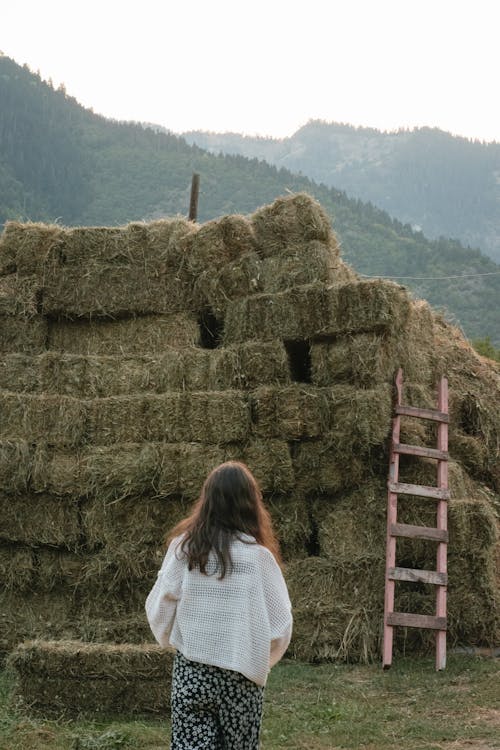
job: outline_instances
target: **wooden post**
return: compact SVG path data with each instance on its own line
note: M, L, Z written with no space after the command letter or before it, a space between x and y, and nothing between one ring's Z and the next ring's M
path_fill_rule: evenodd
M198 208L199 186L200 182L200 175L196 173L193 173L192 180L190 201L189 214L188 219L191 221L196 222L197 218Z
M392 527L397 521L397 494L391 490L391 484L399 480L399 454L392 449L400 443L400 427L401 417L397 413L393 420L392 431L391 461L389 470L388 489L387 531L386 548L386 576L384 612L383 647L383 666L385 670L392 665L393 637L393 626L388 623L388 615L394 611L394 605L395 583L388 575L390 569L395 568L396 556L396 539L392 533ZM396 378L396 406L402 406L402 369L399 368Z
M445 670L446 662L446 629L436 631L436 670ZM439 585L436 591L436 616L446 618L447 602L447 589L445 585ZM438 408L441 412L448 413L448 382L445 377L441 377L438 388ZM438 460L437 467L437 486L442 490L448 490L448 461ZM447 503L446 499L440 499L437 506L437 529L443 532L447 532ZM447 544L439 541L437 549L437 572L446 575L447 571ZM446 452L448 448L448 424L443 422L438 424L438 450Z

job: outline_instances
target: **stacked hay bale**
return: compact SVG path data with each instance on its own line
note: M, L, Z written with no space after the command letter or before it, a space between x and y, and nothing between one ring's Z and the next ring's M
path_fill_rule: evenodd
M17 676L16 694L21 704L32 712L45 716L72 718L108 716L162 716L169 711L169 697L164 684L172 672L173 654L153 645L135 645L87 644L69 641L41 642L34 641L22 644L9 655L8 666Z
M368 659L376 655L381 629L385 543L386 479L394 371L404 367L407 403L433 407L435 378L442 372L449 374L453 416L451 442L453 453L451 520L457 530L450 544L450 640L485 643L498 638L498 580L492 564L497 543L494 484L498 479L498 375L422 303L413 302L402 287L380 280L361 280L343 263L326 214L308 195L280 199L249 217L225 217L198 227L181 219L117 228L70 229L8 223L0 244L0 347L4 354L0 367L0 571L0 649L6 651L23 638L61 637L136 643L150 638L142 607L161 560L163 535L187 512L210 468L229 458L245 460L259 479L276 524L285 557L297 624L291 653L305 659ZM424 444L433 438L428 430L408 419L403 426L406 442ZM430 607L427 592L400 590L400 605ZM416 478L434 471L423 459L413 459L404 470ZM403 550L414 568L432 552L417 549ZM429 505L412 503L407 521L429 514ZM481 598L481 618L463 614Z

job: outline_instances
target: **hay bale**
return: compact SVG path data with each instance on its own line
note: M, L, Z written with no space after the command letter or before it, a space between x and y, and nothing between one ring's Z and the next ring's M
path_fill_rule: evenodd
M35 571L33 555L30 549L23 546L2 544L0 547L0 589L3 591L12 591L23 592L29 590L33 582Z
M14 493L22 492L27 489L32 467L33 454L31 447L26 440L19 439L8 439L4 440L0 440L0 488L3 492Z
M312 557L289 564L286 569L285 575L294 607L294 630L289 652L292 657L303 661L316 662L341 660L367 663L379 657L382 628L384 571L383 554L382 563L367 556L343 567L319 557Z
M39 389L39 371L37 358L27 354L21 354L13 353L3 355L0 361L0 390L14 391L19 392L37 392Z
M28 222L24 223L11 221L6 223L4 231L0 241L0 255L2 265L12 271L17 270L18 275L22 277L31 276L35 274L42 276L44 268L53 265L58 265L60 261L60 251L65 231L59 226Z
M289 494L280 494L274 493L264 497L264 502L271 515L274 529L279 541L282 555L285 561L290 561L306 557L308 553L307 549L311 536L312 530L307 499L293 492Z
M154 583L164 555L163 550L156 546L137 545L124 541L119 547L107 548L85 557L80 595L85 597L106 600L109 595L124 596L128 590L136 593L140 591L144 600Z
M41 545L51 545L72 550L77 549L81 541L81 531L78 501L74 499L63 499L46 494L24 494L14 499L9 495L0 493L0 515L2 522L0 529L0 539L10 542L16 542L33 546Z
M89 448L82 455L83 473L83 485L88 495L98 495L103 501L137 495L169 496L174 495L193 499L198 496L203 482L210 471L225 460L225 452L221 447L206 445L199 443L125 443L112 446Z
M120 593L116 600L111 603L111 598L107 595L103 612L103 617L99 617L96 613L96 596L94 591L78 608L77 618L74 622L73 634L71 637L80 639L87 642L95 642L121 644L143 644L154 641L152 634L144 614L144 602L131 613L131 608L123 606L123 598Z
M217 315L224 316L229 301L244 297L257 291L263 291L262 276L262 263L256 251L245 252L236 259L225 263L221 266L214 269L209 265L195 277L193 288L193 295L197 306L201 309L205 307L213 311Z
M36 315L38 311L38 298L40 290L39 285L36 278L31 277L25 278L19 278L17 274L11 274L10 276L0 277L0 317L9 316L23 316L32 317Z
M294 488L295 480L289 445L285 441L277 440L261 440L257 439L248 443L228 445L226 449L224 460L237 460L242 461L248 465L257 480L262 492L268 494L275 492L281 493L289 491Z
M312 514L318 530L319 553L329 559L342 562L354 559L363 550L375 555L385 548L387 501L387 488L384 480L369 480L347 493L343 492L337 496L317 497L312 504ZM450 553L465 554L471 549L489 549L496 544L495 519L491 504L477 493L475 497L453 499L449 501L448 512L450 539L448 548ZM397 559L406 561L405 567L431 569L435 567L436 544L431 541L397 539ZM398 506L398 518L400 522L421 526L436 527L436 502L415 498L409 502L401 496Z
M257 389L253 394L253 404L254 432L260 436L293 439L323 437L330 440L332 445L336 447L338 454L348 456L352 451L368 452L375 446L384 444L389 433L391 420L391 394L388 386L383 385L371 390L358 390L349 386L339 386L323 389L306 385L293 385L282 388L275 388L268 386Z
M162 314L179 312L188 308L185 289L175 279L170 279L164 274L154 276L134 268L126 268L110 265L85 266L83 270L70 268L59 271L50 282L45 281L42 310L45 315L84 318L91 318L99 316L115 317L133 314Z
M500 637L500 588L494 562L494 555L490 549L484 553L480 552L475 555L450 555L448 562L448 623L449 641L451 646L461 645L496 646Z
M37 356L18 354L5 355L0 363L0 389L19 392L57 394L89 399L171 391L201 391L248 390L264 384L284 384L290 381L287 355L282 342L277 341L253 342L210 350L191 346L180 350L169 346L159 353L128 355L95 355L69 354L59 351L47 351Z
M387 500L387 486L383 480L369 479L358 486L346 492L315 497L311 504L311 510L317 530L317 536L320 555L340 565L348 564L361 555L369 554L375 558L385 554Z
M161 465L161 456L158 444L136 443L123 443L125 444L90 448L82 453L82 471L83 483L87 494L100 494L105 499L122 497L144 493L152 494L156 491L159 469Z
M61 589L72 590L79 586L84 579L84 567L88 556L82 552L75 552L64 549L49 547L38 547L34 553L36 564L36 577L35 586L37 591L48 592Z
M330 419L332 394L331 390L317 388L313 386L303 385L291 385L286 387L264 386L256 389L252 394L252 402L253 430L256 435L267 438L273 437L289 440L317 437L332 428L332 423Z
M0 657L3 657L14 649L21 641L38 637L47 638L69 637L73 629L74 602L71 590L58 589L49 593L34 592L0 591Z
M0 394L0 401L2 416L0 423L0 436L4 439L19 439L31 442L44 441L51 445L63 447L76 447L82 443L85 437L87 413L86 406L83 401L66 396L11 393L3 390Z
M99 355L103 354L108 355L113 354L130 355L165 351L169 347L179 348L196 345L199 337L199 327L195 317L186 313L161 316L154 315L108 321L50 321L47 348L69 354Z
M347 465L343 458L339 457L338 451L329 439L319 439L298 443L294 450L293 459L293 468L297 485L301 492L335 492L360 483L366 477L367 469L367 461L357 454L350 455Z
M256 339L280 338L284 340L299 340L330 337L356 332L378 331L388 329L403 330L411 302L402 288L392 283L377 281L356 281L337 286L327 286L323 284L310 284L275 294L258 294L228 303L224 334L224 343Z
M318 386L329 386L342 381L350 383L359 387L368 387L381 382L389 380L395 369L395 361L390 358L385 343L385 336L375 333L358 333L339 337L332 341L312 342L311 347L311 378L313 383Z
M287 383L290 381L287 354L282 342L278 340L273 340L266 342L249 342L221 348L214 350L210 358L209 377L209 390L216 390L230 388L249 390L259 385Z
M46 442L42 441L36 445L34 453L30 487L36 493L47 493L58 496L72 495L77 497L85 494L84 475L84 462L80 452L70 452L52 447Z
M168 392L164 394L150 394L143 396L119 396L88 401L88 433L90 442L96 445L146 441L223 443L243 439L248 435L250 423L249 406L242 393L237 391L193 392Z
M186 268L194 280L209 269L213 272L219 269L225 264L237 259L246 254L251 253L255 248L255 241L251 225L244 216L233 215L210 221L199 227L197 231L192 233L184 238L182 243L184 250Z
M168 695L167 684L173 667L173 654L155 645L140 645L90 644L77 641L65 641L53 642L34 641L21 644L9 657L8 667L16 673L16 696L28 711L46 716L115 716L164 715L168 710Z
M310 196L304 193L300 193L295 195L279 198L270 205L262 207L251 216L251 224L254 231L259 253L263 256L272 256L296 247L300 248L309 242L314 240L333 244L335 240L331 228L330 219L319 203ZM336 251L338 255L338 245Z
M187 515L190 508L189 502L181 497L150 497L138 496L123 498L113 501L105 501L100 495L87 501L82 507L82 529L88 548L93 549L106 546L108 556L125 545L131 546L137 549L150 547L161 548L168 531Z
M347 265L340 260L337 242L326 243L316 240L312 240L299 247L293 246L279 255L264 258L261 263L259 291L272 294L279 293L298 286L319 283L330 284L342 284L355 280L356 275Z
M45 351L48 337L48 324L46 319L42 316L35 316L29 317L8 315L10 316L0 316L0 353L5 354L15 353L36 354Z
M159 472L156 481L157 493L161 495L178 495L193 500L199 496L203 482L210 471L225 460L225 454L222 446L211 446L198 443L182 443L180 444L164 444L160 446L160 455Z
M331 341L313 342L311 346L311 367L312 383L321 386L332 385L340 381L346 381L359 387L369 387L381 382L392 382L398 368L403 367L405 381L404 394L404 402L415 405L412 401L411 380L433 386L433 335L432 312L426 303L411 302L406 323L403 331L386 331L382 333L353 333L341 336ZM433 402L431 406L435 407L436 395L432 393Z

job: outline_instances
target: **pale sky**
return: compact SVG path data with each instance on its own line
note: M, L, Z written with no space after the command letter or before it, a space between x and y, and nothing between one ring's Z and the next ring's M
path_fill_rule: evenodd
M98 113L121 120L135 120L161 124L175 133L193 129L280 136L290 135L312 118L392 130L402 127L431 126L471 138L500 141L500 40L500 0L139 0L5 0L0 5L0 51L55 83L64 83L69 94Z

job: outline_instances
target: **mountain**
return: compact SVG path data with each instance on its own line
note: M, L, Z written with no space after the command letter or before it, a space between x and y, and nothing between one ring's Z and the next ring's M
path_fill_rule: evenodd
M452 240L429 241L424 235L369 204L348 198L345 193L254 158L210 153L180 137L135 123L123 123L106 119L81 106L61 88L56 90L27 68L4 56L0 58L0 224L10 219L54 222L70 225L95 224L113 225L187 213L192 172L201 174L199 221L204 221L229 213L247 213L285 193L305 191L317 198L330 215L343 247L343 257L362 275L428 277L433 279L401 279L404 284L435 306L445 308L471 338L489 337L496 346L500 345L500 266L485 256Z
M279 139L248 137L232 133L223 134L192 132L182 134L188 142L195 143L213 153L237 154L260 159L305 175L314 180L344 191L351 196L373 203L401 221L421 228L428 237L436 239L441 236L456 237L464 244L480 248L496 261L500 262L500 143L484 143L454 136L434 128L421 128L388 133L372 129L319 121L311 121L289 138Z

